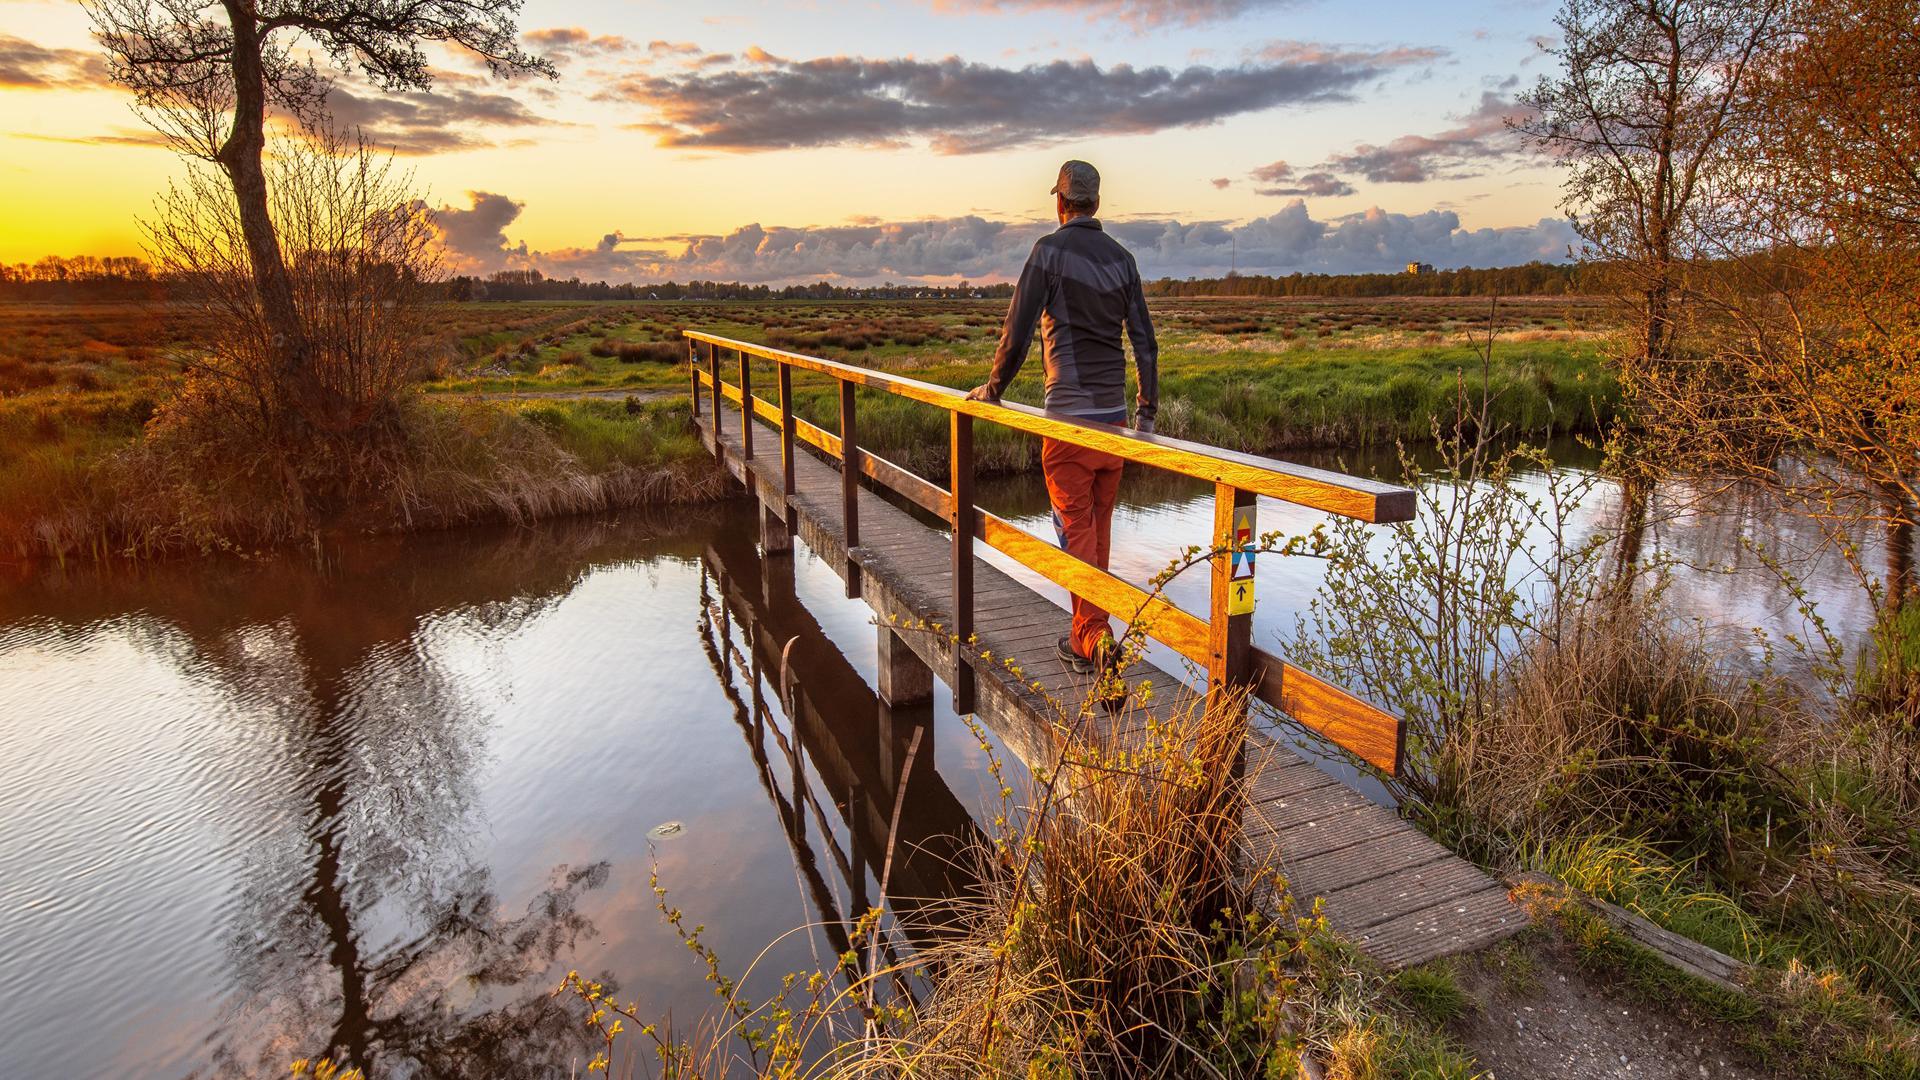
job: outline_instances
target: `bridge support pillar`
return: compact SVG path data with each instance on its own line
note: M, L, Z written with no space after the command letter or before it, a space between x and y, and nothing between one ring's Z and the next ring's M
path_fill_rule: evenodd
M792 536L787 525L784 507L778 511L771 505L763 501L760 504L760 543L765 554L790 554L792 550Z
M898 633L886 626L877 626L878 646L878 696L888 705L899 706L930 701L933 693L933 674L930 667L916 655Z
M927 701L919 704L895 707L882 700L878 704L878 721L877 742L880 774L887 780L887 789L879 794L885 797L880 805L888 812L897 793L897 787L908 765L906 758L909 748L913 748L912 775L918 775L933 767L934 752L932 734L933 706L930 693ZM921 735L917 748L913 744L913 736L917 730Z
M771 611L783 605L795 603L795 561L792 557L760 558L761 602L766 610Z

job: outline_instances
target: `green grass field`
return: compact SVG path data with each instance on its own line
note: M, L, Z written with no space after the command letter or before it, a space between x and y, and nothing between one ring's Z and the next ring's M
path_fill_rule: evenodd
M1454 417L1461 393L1479 393L1482 361L1474 340L1493 331L1491 416L1512 434L1534 438L1595 429L1614 417L1620 392L1600 358L1606 322L1598 302L1581 298L1520 299L1490 309L1484 300L1399 299L1349 301L1165 299L1152 304L1161 351L1161 433L1251 452L1376 445L1427 438L1434 419ZM447 304L439 333L420 343L418 373L423 408L458 411L470 430L473 409L491 409L530 421L590 477L628 469L693 468L702 453L684 421L686 328L762 343L963 388L983 382L998 336L1004 301L817 301ZM161 305L0 303L0 549L26 550L88 500L96 467L136 441L155 410L162 410L211 332L186 312ZM912 467L935 470L944 462L945 418L929 406L862 391L862 429L868 448ZM988 471L1030 467L1038 451L1027 437L989 426L977 434L981 466ZM825 427L837 425L837 402L829 379L801 373L795 383L801 414ZM1043 378L1037 346L1009 397L1039 405ZM763 396L772 391L771 366L756 365Z
M1508 302L1494 312L1474 301L1160 301L1154 310L1161 346L1162 433L1251 452L1371 445L1428 438L1434 417L1452 418L1463 394L1478 395L1483 373L1477 339L1494 329L1492 365L1485 375L1493 396L1492 417L1513 434L1536 438L1596 429L1614 417L1620 390L1600 360L1603 319L1592 301L1558 299ZM496 332L463 339L461 363L425 388L431 393L503 395L624 391L648 395L685 393L682 327L762 343L963 388L985 380L1004 308L999 302L874 302L829 303L688 303L590 307L567 312L578 316L518 337ZM945 422L936 410L880 395L862 395L863 430L874 451L917 465L936 465ZM833 424L836 409L828 379L803 375L795 382L801 413L817 423ZM1031 464L1031 450L1017 437L982 432L982 463L1004 469ZM1039 405L1042 376L1037 348L1010 394L1013 399ZM771 393L770 365L756 364L763 396ZM734 381L734 360L726 356L723 374Z

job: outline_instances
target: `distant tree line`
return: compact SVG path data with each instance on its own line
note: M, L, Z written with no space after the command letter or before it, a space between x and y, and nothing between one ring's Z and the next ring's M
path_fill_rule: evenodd
M551 278L536 270L504 270L486 276L458 275L442 281L433 290L438 298L462 301L806 300L1003 299L1010 297L1012 284L919 285L887 283L876 286L845 286L824 281L783 286L700 280L643 284ZM1431 273L1307 274L1154 280L1145 286L1149 297L1325 297L1562 295L1583 292L1580 267L1535 262L1516 267L1448 270ZM48 256L31 263L0 264L0 297L11 299L68 300L165 299L168 279L139 257Z
M442 289L448 298L459 300L751 300L932 299L1009 298L1012 285L974 285L964 281L952 286L940 286L886 283L878 286L839 286L826 281L777 287L767 285L696 280L685 283L617 284L545 277L539 270L504 270L482 277L459 275L445 282Z
M97 257L84 255L69 258L46 256L32 263L0 264L0 296L10 299L75 300L150 299L164 297L166 287L149 263L139 257Z
M1345 297L1429 296L1434 297L1564 295L1583 292L1581 266L1532 262L1519 266L1480 269L1468 267L1423 273L1318 274L1294 273L1286 276L1232 275L1222 278L1159 279L1146 284L1147 295L1161 297Z

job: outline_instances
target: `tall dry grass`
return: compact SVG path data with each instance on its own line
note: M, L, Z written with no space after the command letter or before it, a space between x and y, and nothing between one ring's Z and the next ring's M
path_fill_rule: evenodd
M1784 831L1803 808L1793 804L1782 781L1796 742L1811 732L1805 696L1782 676L1740 671L1726 661L1746 644L1686 623L1653 590L1563 598L1558 633L1531 638L1503 670L1488 720L1454 750L1458 806L1478 827L1513 836L1610 831L1626 825L1683 860L1727 850L1735 830L1765 829L1771 819ZM1758 871L1721 858L1724 873L1741 878Z
M1108 745L1085 740L1064 749L1054 768L1037 777L1025 830L1001 836L955 943L930 955L940 972L904 1043L917 1060L949 1066L984 1061L1015 1070L1035 1061L1054 1061L1068 1075L1150 1075L1177 1071L1176 1062L1225 1053L1234 1033L1193 1021L1223 1006L1233 973L1215 972L1225 940L1245 940L1254 902L1248 878L1235 875L1243 797L1239 763L1246 722L1233 709L1209 711L1198 702L1188 705L1175 722ZM1256 947L1281 947L1277 937Z
M850 914L849 945L831 967L782 976L770 997L750 1001L742 988L766 977L731 973L655 880L661 911L707 968L721 1005L689 1029L651 1023L596 983L571 972L560 991L576 997L605 1046L588 1071L628 1077L648 1068L672 1077L775 1076L1284 1077L1298 1075L1308 1059L1329 1063L1332 1075L1470 1078L1473 1068L1432 1031L1384 1008L1385 980L1329 934L1316 911L1298 911L1273 867L1245 865L1239 838L1246 799L1242 770L1247 723L1244 698L1213 702L1188 690L1155 702L1151 693L1103 678L1076 702L1054 701L1055 752L1023 781L1008 780L984 730L966 717L1001 791L999 814L965 857L974 888L888 922L884 886L874 909ZM1145 639L1131 626L1120 642L1124 655L1136 656ZM1206 553L1193 553L1185 564L1206 566Z
M1842 690L1837 700L1819 695L1766 667L1756 671L1741 660L1750 641L1683 620L1653 587L1639 592L1613 590L1565 601L1558 634L1534 636L1503 672L1488 716L1448 750L1454 800L1445 815L1455 842L1510 865L1536 865L1540 851L1589 837L1647 847L1699 892L1730 896L1743 915L1802 963L1882 994L1911 1018L1920 1017L1920 786L1913 778L1915 745L1911 727L1874 692Z

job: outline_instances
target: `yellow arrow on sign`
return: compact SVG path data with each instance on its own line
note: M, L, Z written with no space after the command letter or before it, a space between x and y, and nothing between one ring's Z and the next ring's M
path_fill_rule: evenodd
M1241 579L1231 583L1228 614L1233 615L1250 614L1254 608L1255 596L1254 579Z

